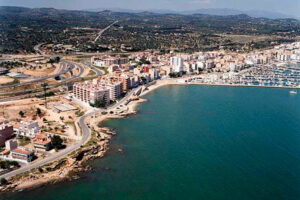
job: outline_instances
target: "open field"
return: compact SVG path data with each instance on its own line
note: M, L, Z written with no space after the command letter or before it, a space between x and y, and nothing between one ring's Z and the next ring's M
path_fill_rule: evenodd
M0 76L0 85L8 84L13 82L14 80L14 79L7 76Z

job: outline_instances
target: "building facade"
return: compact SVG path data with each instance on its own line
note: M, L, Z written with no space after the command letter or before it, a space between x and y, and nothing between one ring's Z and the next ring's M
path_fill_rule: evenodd
M170 60L170 65L172 66L173 72L179 73L183 72L183 59L180 57L171 57Z
M73 93L75 98L79 99L81 101L86 102L84 103L94 104L98 101L105 101L107 105L110 101L110 92L108 88L103 86L101 86L98 84L96 84L91 81L85 81L87 82L78 83L74 84L73 89Z
M29 137L32 138L36 137L36 136L40 129L39 128L38 122L30 121L21 121L19 124L15 125L14 130L15 134L21 136Z
M1 124L0 125L0 146L4 146L7 139L9 139L12 135L14 131L13 130L13 126L9 125L5 123Z

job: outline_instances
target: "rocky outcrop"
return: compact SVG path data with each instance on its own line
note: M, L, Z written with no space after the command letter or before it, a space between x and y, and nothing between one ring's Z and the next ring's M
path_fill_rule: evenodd
M98 158L103 157L107 151L112 136L116 134L112 129L108 128L99 128L94 133L92 137L88 143L82 148L75 153L70 156L66 158L36 169L32 171L17 177L14 177L8 180L8 184L0 187L0 192L17 191L40 186L45 184L61 182L61 181L77 179L79 178L78 173L88 171L92 169L89 165L85 164L89 161Z

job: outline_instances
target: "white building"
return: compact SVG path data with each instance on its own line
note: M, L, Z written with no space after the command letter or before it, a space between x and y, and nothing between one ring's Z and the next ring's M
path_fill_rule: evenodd
M38 122L30 121L21 121L19 125L14 126L14 131L16 135L28 137L32 138L36 137L36 135L39 131L39 127Z
M159 74L159 70L156 68L150 68L149 71L150 77L152 80L156 80L158 78Z
M170 60L170 65L172 66L173 72L177 72L178 73L183 72L183 59L180 57L171 57Z
M115 100L119 98L121 96L122 92L122 82L119 82L115 83L107 83L106 86L109 90L110 92L110 98L111 100Z
M83 82L74 84L73 89L73 93L75 98L79 99L79 100L84 102L87 103L95 104L97 100L98 101L103 100L108 104L110 100L110 92L108 88L97 84L95 84L91 81L85 81L87 82Z
M235 62L229 62L228 65L228 70L232 72L235 72L237 70L237 66L236 66Z
M204 70L206 68L206 64L203 62L197 62L197 68L202 69L200 70Z
M34 156L34 152L31 149L23 147L18 147L18 144L16 140L8 140L10 141L6 141L5 146L6 147L4 151L0 152L0 158L4 160L16 161L18 162L27 163L32 161Z

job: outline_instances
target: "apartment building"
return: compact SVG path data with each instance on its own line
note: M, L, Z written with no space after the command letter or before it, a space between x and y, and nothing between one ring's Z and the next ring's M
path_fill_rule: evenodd
M28 137L32 138L36 137L37 133L40 131L39 127L38 122L32 121L24 121L26 120L22 121L18 124L15 124L14 127L14 131L16 135Z
M170 60L170 64L173 68L173 72L175 72L179 73L183 71L183 59L180 57L171 57Z
M117 77L112 76L106 77L103 76L96 79L95 78L96 82L95 84L97 84L105 86L109 89L110 93L110 98L111 100L115 100L122 96L121 95L123 91L123 82Z
M151 80L156 80L158 78L159 74L159 70L156 68L150 68L148 72L150 76Z
M131 85L130 76L129 76L126 74L121 74L119 78L122 82L123 84L123 89L122 87L123 91L128 91L131 87Z
M51 147L51 140L49 139L45 133L40 133L42 134L37 134L37 135L32 141L32 143L34 147L37 151L49 151Z
M92 61L93 64L99 67L104 67L112 65L118 65L125 64L129 61L128 60L127 58L118 58L109 56L105 56L100 58L98 57L92 57L91 61Z
M20 160L26 162L30 162L32 161L34 156L34 152L32 150L24 148L23 148L20 147L16 148L12 150L11 151L11 157L14 159Z
M32 161L34 157L34 153L31 149L22 147L18 147L18 144L16 140L9 140L5 142L5 150L1 152L0 157L1 158L5 160L15 160L15 161L27 163Z
M102 86L98 84L93 83L93 81L84 81L86 82L76 83L75 83L73 87L73 91L74 97L86 103L93 104L94 104L98 101L104 100L107 104L110 102L110 93L109 89L105 86Z
M13 126L12 126L8 124L4 121L0 122L0 146L4 146L5 143L7 139L9 139L12 135L14 131L13 130Z

